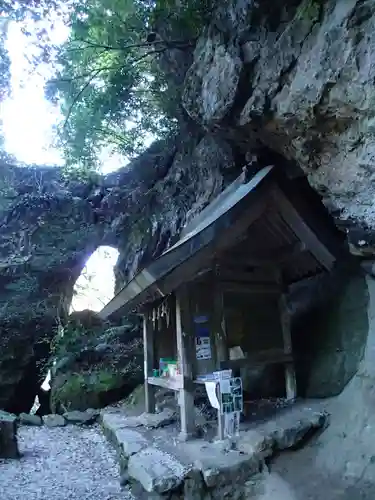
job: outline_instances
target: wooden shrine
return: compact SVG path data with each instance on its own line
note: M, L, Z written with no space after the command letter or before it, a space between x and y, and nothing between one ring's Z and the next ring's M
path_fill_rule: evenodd
M177 391L181 415L181 438L186 439L195 432L194 390L202 381L201 376L216 371L230 368L235 371L247 366L283 364L285 373L285 396L292 401L297 395L289 314L287 304L288 287L295 282L330 271L346 254L343 237L337 230L317 197L303 180L289 181L273 167L266 167L249 180L245 172L190 223L184 229L178 242L133 278L99 313L104 318L136 311L144 315L144 369L147 412L155 412L155 387L160 386ZM198 343L194 320L198 318L206 317L210 354L204 360L197 357ZM159 359L170 356L177 359L179 372L173 377L155 376ZM231 359L230 350L239 345L247 355L239 359ZM235 320L239 312L248 318L248 322ZM219 436L222 437L222 423L219 417Z

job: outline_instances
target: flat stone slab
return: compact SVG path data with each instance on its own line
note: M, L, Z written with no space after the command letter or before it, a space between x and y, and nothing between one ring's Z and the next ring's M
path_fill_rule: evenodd
M168 425L176 421L177 415L175 411L169 408L165 408L159 413L152 414L148 413L142 413L141 415L132 417L127 417L123 418L123 426L131 428L143 427L151 429L154 429Z
M150 493L157 493L162 494L175 489L179 487L183 482L190 469L183 465L175 458L169 454L157 449L153 447L149 447L131 456L128 463L128 473L129 477L139 482L146 491Z
M186 500L199 500L209 491L212 498L243 498L247 489L251 490L258 486L267 470L265 459L277 450L282 450L299 444L313 431L325 427L328 422L328 414L308 407L296 405L280 413L268 421L254 426L251 430L241 431L239 439L210 442L197 439L182 443L176 439L176 429L156 429L175 416L173 410L167 409L158 414L145 414L135 417L128 417L122 412L102 412L101 421L106 434L119 451L119 460L124 479L141 488L154 498L172 491Z
M21 413L19 416L19 421L21 425L34 426L42 426L43 422L41 417L37 415L25 413Z
M100 412L90 409L89 410L81 411L76 410L64 413L63 416L68 423L86 425L90 425L94 423L97 419Z
M317 411L311 408L307 407L296 406L282 412L278 415L263 424L257 425L255 429L243 432L236 444L236 448L244 453L266 457L271 455L276 450L283 450L297 446L311 433L326 426L329 420L329 414L323 411Z
M139 452L145 448L149 446L149 442L138 432L131 429L126 429L120 428L115 431L118 444L125 457L129 457Z
M226 449L221 442L207 443L198 440L184 443L183 448L186 458L192 462L195 470L199 470L202 473L204 481L207 487L211 488L239 482L244 482L253 474L258 471L260 461L253 456L245 454L239 451Z

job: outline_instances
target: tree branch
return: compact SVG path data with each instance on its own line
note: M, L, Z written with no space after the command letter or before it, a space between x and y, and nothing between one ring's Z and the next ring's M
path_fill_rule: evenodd
M95 72L78 93L73 100L73 101L69 108L66 118L64 122L63 128L65 128L75 105L77 103L84 92L89 86L93 80L102 70L101 68Z
M184 48L195 45L194 44L197 38L187 41L176 40L166 41L163 40L150 42L142 42L130 44L122 46L117 46L105 45L90 41L91 40L82 40L80 39L72 40L72 43L77 42L84 43L88 46L83 47L68 49L69 50L85 50L88 48L101 48L106 50L121 51L125 51L134 48L144 48L161 45L165 45L166 48Z

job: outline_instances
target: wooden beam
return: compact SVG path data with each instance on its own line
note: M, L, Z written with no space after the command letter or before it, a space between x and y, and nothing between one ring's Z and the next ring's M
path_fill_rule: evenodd
M280 297L279 302L280 318L283 338L284 348L284 352L288 357L288 355L292 356L292 343L291 334L290 315L287 308L286 296L283 293ZM297 387L295 370L293 361L292 361L285 364L285 372L286 394L286 398L288 401L292 401L296 399L297 395Z
M224 293L232 292L232 293L255 294L278 294L281 292L281 288L273 283L264 283L260 284L256 283L238 282L223 280L221 282L221 286Z
M236 360L229 360L221 363L220 369L231 369L241 368L247 366L255 366L253 365L262 366L266 366L272 364L278 364L289 363L293 361L292 353L286 353L281 347L276 349L270 349L251 354L244 358Z
M224 302L224 296L220 281L215 277L213 284L213 291L214 295L213 299L213 320L214 336L217 356L216 357L217 369L220 370L220 363L229 359L229 354L225 319Z
M271 190L271 195L275 202L282 216L287 223L299 239L305 244L307 248L321 264L324 267L328 270L332 269L336 258L320 240L314 232L306 223L302 217L286 197L280 188L275 185Z
M210 265L213 256L217 256L231 247L236 240L244 233L253 222L259 218L266 209L270 201L268 196L267 181L250 193L214 222L186 241L180 242L152 262L148 268L140 273L127 284L99 313L101 318L118 317L136 309L138 305L149 301L150 289L153 290L154 284L158 284L156 298L167 295L175 290L203 268ZM143 283L148 282L141 290L138 283L141 274Z
M184 383L181 377L148 377L148 384L165 388L176 391L181 389L184 387Z
M148 378L152 371L155 366L154 334L154 329L153 325L150 310L143 315L143 337L144 359L144 375L145 397L145 411L148 413L155 413L155 390L153 386L148 383Z
M194 396L190 386L193 380L192 357L192 343L193 339L191 333L189 313L188 307L189 307L188 295L186 286L182 286L176 293L176 331L177 343L178 361L183 383L182 387L179 392L180 417L181 423L180 440L185 441L194 436L195 430L195 419Z
M213 283L214 302L213 307L213 323L216 352L216 369L220 370L221 363L229 360L229 353L226 328L225 320L224 301L224 296L220 281L216 275L215 275ZM218 424L218 440L224 440L224 417L219 409L217 412Z
M236 252L228 252L228 255L224 257L221 263L223 270L228 268L251 267L272 267L286 263L296 258L300 254L307 251L307 247L305 243L300 241L284 247L279 250L266 251L261 255L255 255L251 252L251 248L246 252L246 246L243 250Z

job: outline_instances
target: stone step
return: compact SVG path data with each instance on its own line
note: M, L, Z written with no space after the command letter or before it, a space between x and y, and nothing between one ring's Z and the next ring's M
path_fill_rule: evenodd
M268 421L257 425L246 431L241 431L239 439L209 442L199 439L181 443L174 437L179 433L175 426L154 429L155 422L162 422L168 415L157 414L151 415L143 414L139 417L127 417L123 411L102 411L100 419L105 434L117 450L122 477L131 483L141 485L143 491L151 498L172 494L174 499L197 500L209 493L211 499L234 498L245 498L249 491L249 484L254 489L253 483L263 482L268 473L264 460L276 451L297 446L313 431L326 426L328 422L328 414L302 405L289 408Z
M128 473L129 477L139 482L146 491L150 493L155 492L161 494L176 490L184 481L191 470L191 467L186 467L173 456L163 451L151 446L131 456L128 463Z

